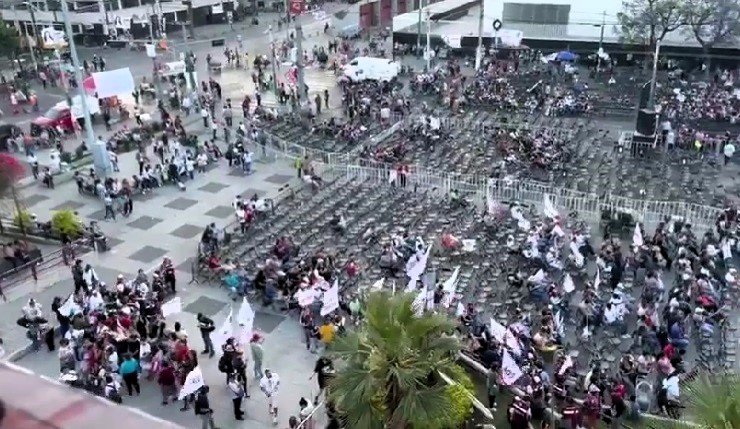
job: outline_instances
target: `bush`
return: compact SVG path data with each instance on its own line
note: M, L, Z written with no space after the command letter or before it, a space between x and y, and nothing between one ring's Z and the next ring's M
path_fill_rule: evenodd
M13 219L13 224L20 229L27 231L33 228L34 224L30 211L24 210L16 213Z
M57 212L52 217L51 222L53 233L60 235L66 235L71 239L75 239L81 236L83 231L83 227L79 217L71 210L62 210Z

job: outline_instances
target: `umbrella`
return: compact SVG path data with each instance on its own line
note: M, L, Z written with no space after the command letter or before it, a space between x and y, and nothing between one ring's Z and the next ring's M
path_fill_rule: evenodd
M83 85L82 85L86 93L93 94L96 92L96 86L94 80L95 79L91 76L89 77L84 79L83 81Z
M556 59L560 61L573 61L576 59L576 55L571 52L567 51L562 51L557 54Z

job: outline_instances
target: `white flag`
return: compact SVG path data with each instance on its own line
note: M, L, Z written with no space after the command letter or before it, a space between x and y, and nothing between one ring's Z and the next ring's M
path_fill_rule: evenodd
M550 194L544 194L543 197L544 214L548 217L552 219L553 219L558 216L558 213L553 204L550 198Z
M558 311L555 315L554 320L557 334L561 337L564 337L565 332L564 331L564 323L563 318L560 311Z
M504 326L492 318L490 318L489 326L490 332L493 338L500 343L503 343L504 341L507 330Z
M333 284L324 294L322 300L322 306L320 312L321 316L325 316L333 312L339 308L339 299L338 280L335 279Z
M59 313L65 316L70 318L75 315L82 312L82 310L78 304L74 300L74 295L70 294L63 304L58 309Z
M256 313L251 306L246 297L244 297L242 304L237 315L237 322L242 326L253 326L254 321Z
M184 399L187 396L193 394L205 385L202 372L199 366L196 366L193 370L188 373L180 391L178 398L180 400Z
M182 302L180 297L176 297L162 304L161 307L162 316L166 318L170 315L177 314L182 312Z
M563 283L563 291L567 294L571 293L571 292L575 291L575 285L573 280L570 274L566 274Z
M427 291L426 285L420 289L416 296L413 302L412 301L412 306L417 316L421 316L423 313L426 305Z
M579 251L578 247L574 241L571 241L569 246L577 266L581 267L585 264L585 259L583 255Z
M452 276L443 284L443 291L445 295L442 302L444 308L449 308L454 298L456 291L457 284L460 270L461 266L457 266L453 272Z
M600 275L600 270L597 266L597 271L596 276L594 280L594 290L597 291L598 291L601 282Z
M643 236L639 223L636 223L632 239L633 241L633 245L636 246L643 246L644 243Z
M503 355L501 377L501 381L503 385L509 386L514 384L523 374L521 369L515 361L511 356L507 350L504 350Z
M297 300L300 307L306 307L313 304L319 293L312 287L308 287L303 289L299 289L295 294L295 299Z
M219 329L215 331L212 340L214 348L218 351L222 351L223 344L226 344L227 340L233 336L233 308L229 313L227 317Z
M384 278L382 278L377 281L371 286L371 290L375 291L380 290L383 288L384 284Z
M429 245L426 251L422 254L416 253L409 258L406 265L406 273L409 278L418 280L426 269L427 264L430 254L432 246Z

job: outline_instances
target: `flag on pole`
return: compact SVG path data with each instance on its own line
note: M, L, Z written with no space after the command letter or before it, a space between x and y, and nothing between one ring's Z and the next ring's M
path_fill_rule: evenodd
M205 386L202 372L199 366L196 366L193 370L188 373L179 393L178 398L180 400L182 400L189 395L191 395L198 391L201 387Z
M507 350L504 350L502 362L501 381L503 385L510 386L514 384L523 374L521 369L516 362L511 356Z
M220 328L214 332L212 339L213 345L216 350L221 351L224 344L226 344L227 340L233 336L233 309L231 309L227 317L224 321Z
M597 267L597 272L594 281L594 290L597 291L598 291L601 282L600 275L600 268Z
M639 223L636 223L632 238L634 247L635 246L639 247L644 245L644 243L642 231Z
M320 312L321 316L325 316L333 312L339 308L338 280L336 278L333 284L323 295L322 302L322 306Z
M442 302L444 308L449 308L454 298L456 292L456 288L461 267L457 266L453 272L452 276L443 284L443 291L445 295Z

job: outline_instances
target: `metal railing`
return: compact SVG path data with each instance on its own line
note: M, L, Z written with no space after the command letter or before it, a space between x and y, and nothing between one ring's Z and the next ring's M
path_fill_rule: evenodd
M607 193L595 194L555 186L542 182L519 180L493 179L483 175L471 175L442 172L411 164L407 178L407 186L418 189L435 190L443 194L454 190L480 204L486 201L513 202L542 207L546 196L562 216L576 211L581 219L599 221L603 212L627 212L650 229L668 217L681 219L691 224L696 231L711 230L723 209L715 207L684 202L637 199L624 197ZM308 157L321 170L345 175L378 184L390 184L395 176L397 166L360 158L358 151L343 153L333 153L304 147L268 133L268 144L265 149L267 156L275 159L284 158L294 160L300 157ZM400 121L373 139L377 141L387 137L403 125Z

